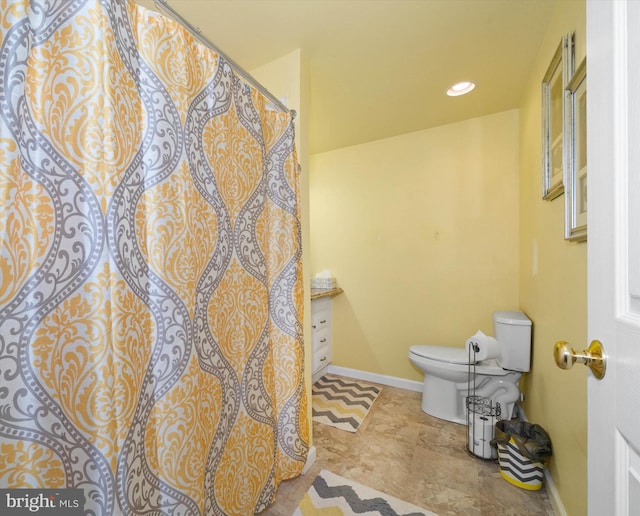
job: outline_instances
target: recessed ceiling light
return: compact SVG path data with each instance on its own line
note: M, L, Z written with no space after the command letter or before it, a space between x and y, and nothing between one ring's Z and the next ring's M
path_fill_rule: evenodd
M449 88L446 92L448 96L458 96L463 95L471 91L475 88L475 84L472 82L466 81L455 84Z

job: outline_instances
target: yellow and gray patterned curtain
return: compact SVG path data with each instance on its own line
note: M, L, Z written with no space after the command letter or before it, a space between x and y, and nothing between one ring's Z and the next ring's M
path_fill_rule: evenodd
M272 503L278 483L299 474L306 459L309 436L303 376L301 246L298 206L298 172L291 115L270 110L263 95L242 82L222 58L198 43L177 23L123 0L1 0L0 79L0 488L82 488L92 514L252 514Z

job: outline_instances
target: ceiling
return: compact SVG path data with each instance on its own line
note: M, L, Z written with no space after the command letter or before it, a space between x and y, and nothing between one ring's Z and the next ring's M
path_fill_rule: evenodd
M201 29L203 35L246 70L251 70L300 48L308 61L310 77L310 152L319 153L518 107L532 65L544 36L556 2L574 0L169 0L169 4L188 21ZM451 84L466 80L476 81L476 89L464 97L447 97L444 92ZM153 8L153 0L140 0L141 4Z

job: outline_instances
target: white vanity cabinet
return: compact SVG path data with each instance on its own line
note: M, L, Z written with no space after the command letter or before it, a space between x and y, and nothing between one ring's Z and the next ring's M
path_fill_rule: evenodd
M313 381L314 383L326 373L332 357L332 335L331 314L332 302L331 297L320 297L311 301L312 346L312 361Z

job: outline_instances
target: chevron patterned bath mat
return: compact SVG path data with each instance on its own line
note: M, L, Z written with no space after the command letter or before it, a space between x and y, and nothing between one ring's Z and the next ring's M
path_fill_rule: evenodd
M292 516L311 516L364 515L373 515L394 516L398 515L411 516L435 516L434 513L339 476L328 471L322 470L299 504Z
M330 375L325 375L313 385L312 394L312 409L313 421L355 433L368 413L375 400L381 392L381 388L371 384L352 379Z

